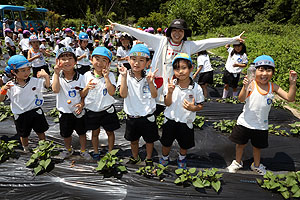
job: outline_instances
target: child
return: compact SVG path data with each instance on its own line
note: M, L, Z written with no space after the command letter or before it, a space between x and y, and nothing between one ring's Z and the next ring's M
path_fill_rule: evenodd
M151 72L146 76L144 69L151 63L149 50L144 44L136 44L131 50L129 54L129 62L131 66L130 70L123 66L119 68L120 75L118 81L118 86L120 86L120 95L124 100L124 110L127 115L125 136L125 139L131 142L131 146L132 156L127 164L137 164L141 162L141 160L138 154L139 142L141 135L146 143L146 150L147 154L145 162L147 166L153 166L152 155L154 144L159 138L157 125L155 121L154 112L156 108L155 98L157 97L157 90L153 82L154 76L157 71Z
M178 168L186 169L186 158L187 150L195 146L194 137L193 121L195 120L196 115L196 111L200 111L203 107L202 103L204 100L204 98L201 87L190 78L190 74L193 70L192 61L188 55L184 53L179 53L173 60L172 64L174 71L174 78L168 81L168 88L165 88L164 95L165 93L165 105L167 106L164 112L165 118L161 140L162 146L162 158L160 159L160 163L165 166L167 166L169 161L169 154L173 141L176 139L180 147L180 153L177 161L178 163Z
M14 119L16 127L17 133L20 137L24 152L29 152L28 142L28 138L32 129L36 132L40 140L45 140L45 131L47 131L49 126L44 115L43 111L41 107L44 101L42 94L42 90L45 86L47 89L50 85L50 79L47 73L43 70L37 73L37 78L29 77L31 71L30 64L27 59L23 56L19 55L15 55L9 59L8 64L14 77L13 81L10 81L1 88L0 97L0 101L4 101L6 94L11 101L11 110L14 115Z
M30 48L29 42L30 32L28 30L24 30L23 33L23 39L19 42L19 46L22 51L23 56L26 58L28 57L28 52Z
M117 57L119 65L123 64L127 69L130 69L130 65L128 61L128 56L131 49L131 44L130 44L132 41L131 37L127 34L125 33L124 32L120 38L121 45L117 50Z
M64 140L65 145L66 149L62 154L63 159L70 157L73 153L73 149L71 145L72 141L72 134L74 129L79 136L79 140L81 147L80 154L83 158L90 159L90 155L86 151L86 134L84 118L79 116L83 109L84 104L81 100L80 94L80 90L76 88L81 88L83 76L78 73L74 68L75 67L77 58L74 53L71 47L63 47L59 49L56 55L56 64L54 68L54 71L52 87L53 92L57 94L56 97L56 106L60 113L59 121L60 125L60 133Z
M115 108L113 104L115 101L113 96L115 92L116 86L115 78L112 72L109 72L109 68L111 61L112 57L112 53L108 49L104 47L98 47L93 51L91 61L94 69L84 74L84 82L85 88L81 92L81 96L86 98L84 100L86 112L85 118L86 130L92 130L92 143L94 151L92 155L94 160L100 160L100 154L98 148L99 141L98 138L100 131L100 126L102 126L106 132L108 136L108 150L109 152L113 150L115 138L114 131L121 127L118 119Z
M3 74L0 75L0 86L3 86L4 85L11 80L12 76L11 71L9 66L6 66Z
M210 60L206 50L199 52L198 53L197 64L198 68L194 75L193 76L194 81L199 73L198 82L198 83L201 87L203 91L204 97L207 98L208 94L207 89L207 85L209 84L213 84L213 69L211 66Z
M5 34L5 44L8 51L8 53L10 57L14 55L16 55L16 48L14 43L12 39L13 37L13 33L11 29L8 28L4 30Z
M18 29L18 39L17 39L19 43L23 38L23 30L22 29Z
M90 28L88 28L86 32L88 35L88 43L87 48L89 49L90 53L92 53L94 49L93 45L94 39L94 37L93 36Z
M270 82L275 70L275 65L274 60L269 56L263 55L258 57L254 61L256 72L254 81L250 82L247 76L244 78L243 87L239 95L239 99L242 103L244 101L246 102L244 106L243 111L238 118L236 127L235 126L229 139L235 143L236 143L236 158L227 168L229 172L234 173L243 167L242 157L243 151L249 139L250 139L253 147L253 153L254 161L251 165L251 169L255 172L263 176L266 172L265 166L260 161L260 155L261 149L268 147L268 116L274 96L274 92L287 101L294 101L296 93L296 85L297 73L291 69L289 77L290 85L288 93L283 90L276 84Z
M78 62L77 66L77 70L80 74L84 75L87 71L90 71L90 62L89 57L90 53L88 48L87 47L89 38L87 33L81 32L79 35L79 46L80 47L76 48L76 53L75 53L77 57Z
M241 71L243 70L243 68L247 66L248 60L246 53L246 47L244 43L238 43L240 44L235 44L234 43L233 48L228 45L224 46L226 47L229 54L225 67L226 69L224 70L223 79L224 85L225 83L222 99L227 98L228 93L229 91L229 87L233 87L233 95L234 99L238 95L237 88Z
M47 64L45 60L44 55L48 56L49 57L51 55L41 48L40 50L40 42L37 37L36 35L31 35L29 38L29 43L32 47L28 52L28 61L31 62L33 71L33 77L37 77L37 72L43 69L45 70L48 75L50 75L50 72Z
M156 67L151 69L153 70L158 69L158 77L163 77L163 87L158 89L158 94L157 103L161 106L158 106L157 111L157 115L163 110L164 101L163 90L168 86L168 81L174 74L172 66L172 60L178 53L182 52L191 55L195 53L203 50L215 48L223 45L235 43L240 40L243 41L241 38L242 34L236 37L230 38L213 38L204 40L194 41L187 41L187 38L191 36L192 31L188 27L186 22L182 19L176 19L171 22L169 27L166 32L166 36L160 36L152 34L130 27L110 22L113 27L117 30L121 31L126 32L133 36L139 40L144 42L155 51L151 65Z

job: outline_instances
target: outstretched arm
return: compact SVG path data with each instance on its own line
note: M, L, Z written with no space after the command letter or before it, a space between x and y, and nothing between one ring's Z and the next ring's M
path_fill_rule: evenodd
M274 84L274 91L281 97L286 100L290 102L295 101L296 92L297 88L296 89L297 73L295 71L291 70L289 74L289 78L290 84L289 91L287 92L285 91L280 87L278 85Z

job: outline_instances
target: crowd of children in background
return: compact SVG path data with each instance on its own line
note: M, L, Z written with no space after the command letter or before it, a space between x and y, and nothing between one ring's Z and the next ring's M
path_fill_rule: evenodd
M85 158L99 160L98 137L102 126L108 136L108 152L114 148L115 137L114 133L120 126L114 105L115 101L113 97L116 90L120 90L120 95L124 100L124 110L127 115L125 136L126 140L130 141L132 154L128 164L138 164L141 160L138 153L140 136L145 140L147 153L145 161L146 165L153 165L152 156L154 142L160 139L162 146L162 155L159 161L162 165L167 166L169 162L169 152L175 139L180 146L179 155L177 160L179 168L187 168L186 159L187 151L195 145L193 123L197 111L202 110L204 100L209 96L207 86L213 83L213 69L206 49L225 46L229 54L225 67L223 81L225 85L222 98L227 98L229 86L233 88L233 96L238 97L237 88L241 72L248 64L245 44L240 35L232 38L213 38L205 40L193 41L186 40L191 36L191 31L183 19L175 19L167 29L157 28L156 33L152 27L135 28L114 23L102 30L96 25L85 28L83 24L78 34L75 27L50 30L49 28L24 30L16 26L15 33L8 28L4 28L5 38L5 46L10 57L0 82L3 86L0 93L0 101L4 100L6 95L9 97L17 131L21 139L24 151L28 152L28 137L32 129L37 133L40 139L45 139L45 132L49 128L41 107L43 103L42 88L50 88L50 71L45 57L50 57L52 53L56 53L56 63L53 70L52 83L52 92L57 94L56 106L60 113L60 133L64 140L66 149L63 153L64 158L71 156L73 152L72 145L72 134L74 129L79 136L81 148L80 155ZM269 57L260 57L254 61L256 69L256 77L251 84L246 75L244 85L239 95L239 99L246 102L243 112L238 119L238 123L230 139L237 144L236 158L228 168L229 172L235 172L243 166L241 159L244 147L250 138L253 147L254 161L250 169L260 174L265 174L265 168L260 162L260 149L267 147L267 121L269 109L275 92L288 101L294 101L296 89L295 85L297 76L294 70L290 72L290 89L288 93L275 84L269 83L275 68L274 60ZM157 114L164 112L165 119L161 138L155 121ZM86 130L92 130L92 139L93 151L90 155L86 150ZM118 64L118 81L109 69L114 55ZM197 64L195 70L190 56L198 52ZM259 106L253 106L253 102L259 104L258 100L266 103ZM257 121L257 115L263 118L263 122ZM16 48L20 48L20 55L16 55ZM29 77L31 70L32 66L33 77ZM264 113L257 111L264 109ZM264 140L258 141L263 136Z

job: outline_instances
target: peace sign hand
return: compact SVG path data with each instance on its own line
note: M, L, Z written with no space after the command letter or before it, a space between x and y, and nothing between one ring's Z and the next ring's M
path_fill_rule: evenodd
M173 81L173 76L170 82L170 80L168 77L168 93L172 94L175 88L175 85Z
M155 75L158 70L158 67L154 72L150 71L149 72L147 76L146 77L147 82L149 83L153 83L154 78L155 80ZM151 71L151 68L150 69Z
M120 68L119 64L118 67L119 72L122 76L126 76L127 74L127 69L128 68L124 67L123 63Z

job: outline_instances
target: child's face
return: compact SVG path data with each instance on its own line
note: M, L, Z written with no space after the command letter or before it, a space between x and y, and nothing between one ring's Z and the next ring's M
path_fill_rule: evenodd
M70 37L72 37L72 32L66 32L66 35Z
M179 29L173 28L171 31L171 38L173 42L179 44L182 40L184 37L184 31L183 29Z
M9 37L11 38L13 35L13 33L9 32L4 33Z
M94 68L97 72L102 72L102 70L108 68L110 64L110 60L105 56L97 55L95 55L93 56L91 61Z
M82 48L86 48L88 44L88 40L80 40L80 45Z
M267 84L271 79L273 74L273 70L270 68L258 67L256 70L256 82L258 82L262 84Z
M59 59L59 64L62 65L62 70L65 71L71 71L73 70L76 63L76 62L72 54L70 53L71 54L67 54L60 56L62 57L57 58Z
M233 46L235 51L237 52L241 52L242 48L242 47L241 43L240 45L235 45Z
M18 72L16 74L16 78L20 80L26 80L29 76L31 72L31 68L29 67L26 67L18 69Z
M30 42L31 46L35 49L38 49L40 44L39 41L32 41Z
M140 72L146 67L150 64L151 60L147 61L147 58L142 56L130 56L130 60L129 61L131 68L133 72Z
M129 46L129 40L122 38L124 39L121 39L122 46L127 47Z
M189 78L191 71L192 73L193 68L189 68L188 66L188 62L184 60L180 60L179 63L179 67L176 69L174 69L174 73L175 77L179 79L180 81L187 80L185 79Z

